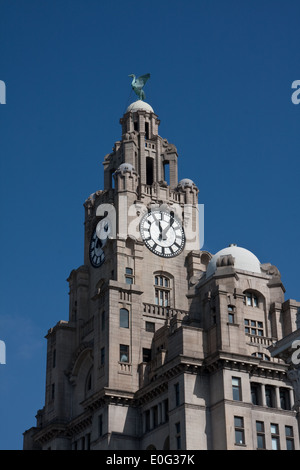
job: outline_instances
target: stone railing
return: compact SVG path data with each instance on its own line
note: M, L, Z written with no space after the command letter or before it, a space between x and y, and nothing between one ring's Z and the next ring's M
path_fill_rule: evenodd
M171 318L178 314L182 316L188 315L188 312L186 311L170 307L169 306L165 307L156 304L144 303L143 304L143 314L157 317L165 319L167 318Z
M265 346L263 347L268 347L272 345L274 341L274 339L273 338L255 335L253 335L246 333L246 337L248 337L248 341L253 344L259 344Z

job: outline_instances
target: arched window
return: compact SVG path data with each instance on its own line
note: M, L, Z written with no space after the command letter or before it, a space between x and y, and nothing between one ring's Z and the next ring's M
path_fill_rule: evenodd
M120 327L125 328L129 328L129 311L127 309L123 308L121 308L120 311Z
M171 288L170 284L170 280L167 276L157 274L154 279L155 289L155 304L161 306L166 307L170 305L170 294Z

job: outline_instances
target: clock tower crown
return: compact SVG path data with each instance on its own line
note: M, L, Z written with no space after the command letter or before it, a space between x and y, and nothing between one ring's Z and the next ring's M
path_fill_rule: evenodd
M120 141L116 142L112 153L106 155L104 163L104 189L108 190L113 188L115 183L114 178L116 171L122 164L129 164L136 172L138 176L138 185L137 189L140 194L144 192L146 186L152 186L153 183L166 184L172 189L176 188L178 184L178 179L177 160L178 156L176 147L158 135L158 127L160 122L152 107L147 103L141 100L132 103L127 109L124 115L120 120L122 127L122 137Z

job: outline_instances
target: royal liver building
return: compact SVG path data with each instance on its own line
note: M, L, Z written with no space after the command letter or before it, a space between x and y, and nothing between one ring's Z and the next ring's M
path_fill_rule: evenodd
M252 252L232 244L213 255L199 248L201 224L197 185L190 178L178 179L176 147L158 134L159 120L151 106L139 99L130 105L121 119L121 140L116 142L112 152L104 157L104 188L91 194L85 202L85 228L83 265L73 270L68 278L70 303L68 320L61 320L47 332L47 362L45 406L37 412L36 426L24 432L24 449L89 449L93 450L154 449L186 450L205 449L299 449L299 437L293 385L289 378L289 364L270 354L270 347L285 336L295 332L299 302L284 299L284 289L278 269L269 263L262 264Z

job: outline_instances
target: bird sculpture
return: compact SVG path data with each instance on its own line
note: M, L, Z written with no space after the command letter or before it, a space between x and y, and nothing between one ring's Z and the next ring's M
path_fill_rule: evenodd
M150 77L150 75L149 73L136 78L137 77L133 74L132 74L128 76L133 78L133 79L131 84L132 88L140 100L145 100L145 94L143 88Z

